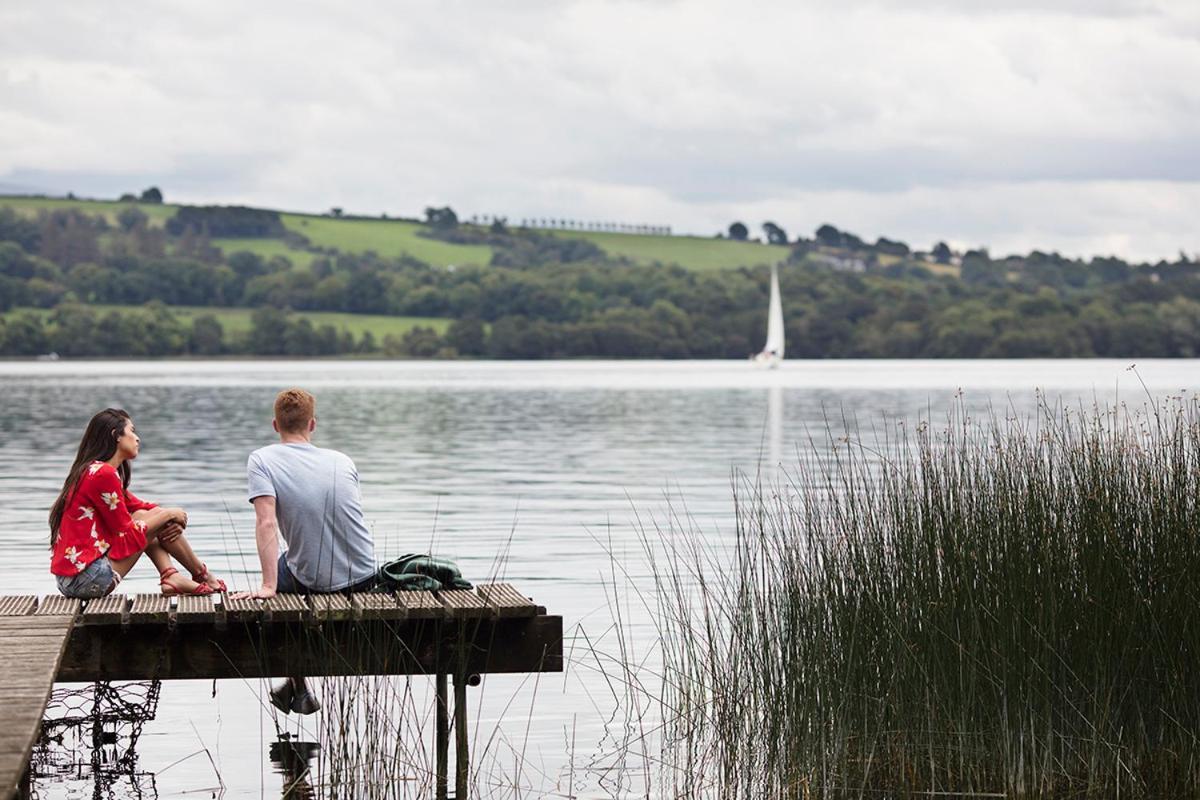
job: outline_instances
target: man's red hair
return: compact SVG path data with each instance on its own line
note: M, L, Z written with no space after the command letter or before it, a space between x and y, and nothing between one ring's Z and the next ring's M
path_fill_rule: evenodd
M315 397L310 393L300 388L291 388L280 392L275 399L274 408L275 421L280 432L287 433L301 433L306 431L310 421L315 417Z

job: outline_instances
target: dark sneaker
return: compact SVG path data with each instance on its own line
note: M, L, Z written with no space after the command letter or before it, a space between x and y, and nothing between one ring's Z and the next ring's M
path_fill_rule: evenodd
M291 702L291 710L300 715L308 715L317 712L321 707L320 702L305 688L301 691L296 693Z
M291 712L293 709L295 698L291 680L285 680L284 682L270 690L269 695L271 704L286 714Z

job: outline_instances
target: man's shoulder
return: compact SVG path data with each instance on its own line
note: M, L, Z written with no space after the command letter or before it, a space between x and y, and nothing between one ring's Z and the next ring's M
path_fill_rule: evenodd
M248 458L249 462L268 460L277 453L280 448L279 443L274 443L259 448L251 452Z
M339 450L328 448L316 448L321 455L329 460L342 462L352 467L355 465L350 456Z

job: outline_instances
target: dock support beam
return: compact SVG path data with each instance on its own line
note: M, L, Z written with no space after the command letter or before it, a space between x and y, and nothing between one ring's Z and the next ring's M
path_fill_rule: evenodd
M465 800L468 796L469 758L468 741L467 708L466 688L468 684L466 676L456 672L454 681L455 699L454 711L455 717L454 725L456 737L456 789L455 800Z
M449 719L447 689L447 674L439 672L436 677L436 800L447 800L448 783Z
M456 746L455 779L455 800L464 800L468 797L469 761L469 752L466 691L469 681L466 676L456 673L454 677L454 729ZM436 800L448 800L448 757L450 733L450 725L448 703L448 676L444 673L437 673L436 681Z

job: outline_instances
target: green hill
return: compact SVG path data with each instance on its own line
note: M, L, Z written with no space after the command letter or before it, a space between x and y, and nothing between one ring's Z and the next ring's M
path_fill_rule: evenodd
M640 264L677 264L696 270L703 271L769 264L787 256L787 248L767 246L761 243L690 236L639 235L615 233L592 232L554 231L557 236L585 239L594 243L613 256L622 256Z
M285 228L304 237L313 249L307 250L281 238L217 238L212 243L227 254L245 250L267 258L278 255L287 258L295 265L306 269L321 248L350 253L374 252L389 259L406 255L436 266L489 264L493 255L491 246L454 244L419 235L428 228L416 221L351 217L334 217L281 212L280 217ZM575 231L549 231L558 237L589 240L613 257L623 257L639 264L678 264L698 272L767 264L786 256L786 250L756 243L690 236L667 236ZM112 224L116 224L120 210L133 205L149 217L151 225L162 226L175 213L179 205L14 196L0 196L0 204L30 217L42 210L77 209L84 213L103 216Z
M307 319L314 328L330 324L338 331L347 330L357 339L369 331L379 342L389 335L402 336L416 326L431 328L439 334L445 334L452 320L440 318L410 317L333 312L304 311L292 313L295 320ZM253 308L170 306L168 311L189 327L196 316L210 315L217 319L226 333L234 336L247 334L252 329ZM22 314L33 314L45 320L50 318L53 309L18 307L0 313L0 320L11 320ZM125 312L130 310L126 305L94 304L89 306L99 317L109 312Z
M829 224L785 248L719 239L556 230L492 229L470 224L433 228L417 221L307 215L233 206L180 206L0 196L0 310L33 309L0 315L0 355L33 356L53 351L65 357L211 355L547 358L743 358L762 346L771 281L768 268L732 268L778 262L789 356L805 358L1195 357L1200 351L1200 260L1132 264L1116 257L1073 259L1040 251L994 259L984 248L957 253L941 241L927 252L912 252L905 243L880 238L874 245ZM197 313L207 308L219 326Z
M161 225L174 214L179 206L168 204L134 203L113 201L0 195L0 207L9 207L21 213L35 214L42 210L57 210L76 209L90 215L103 215L111 224L117 224L117 214L123 209L132 205L137 207L150 218L152 223Z

